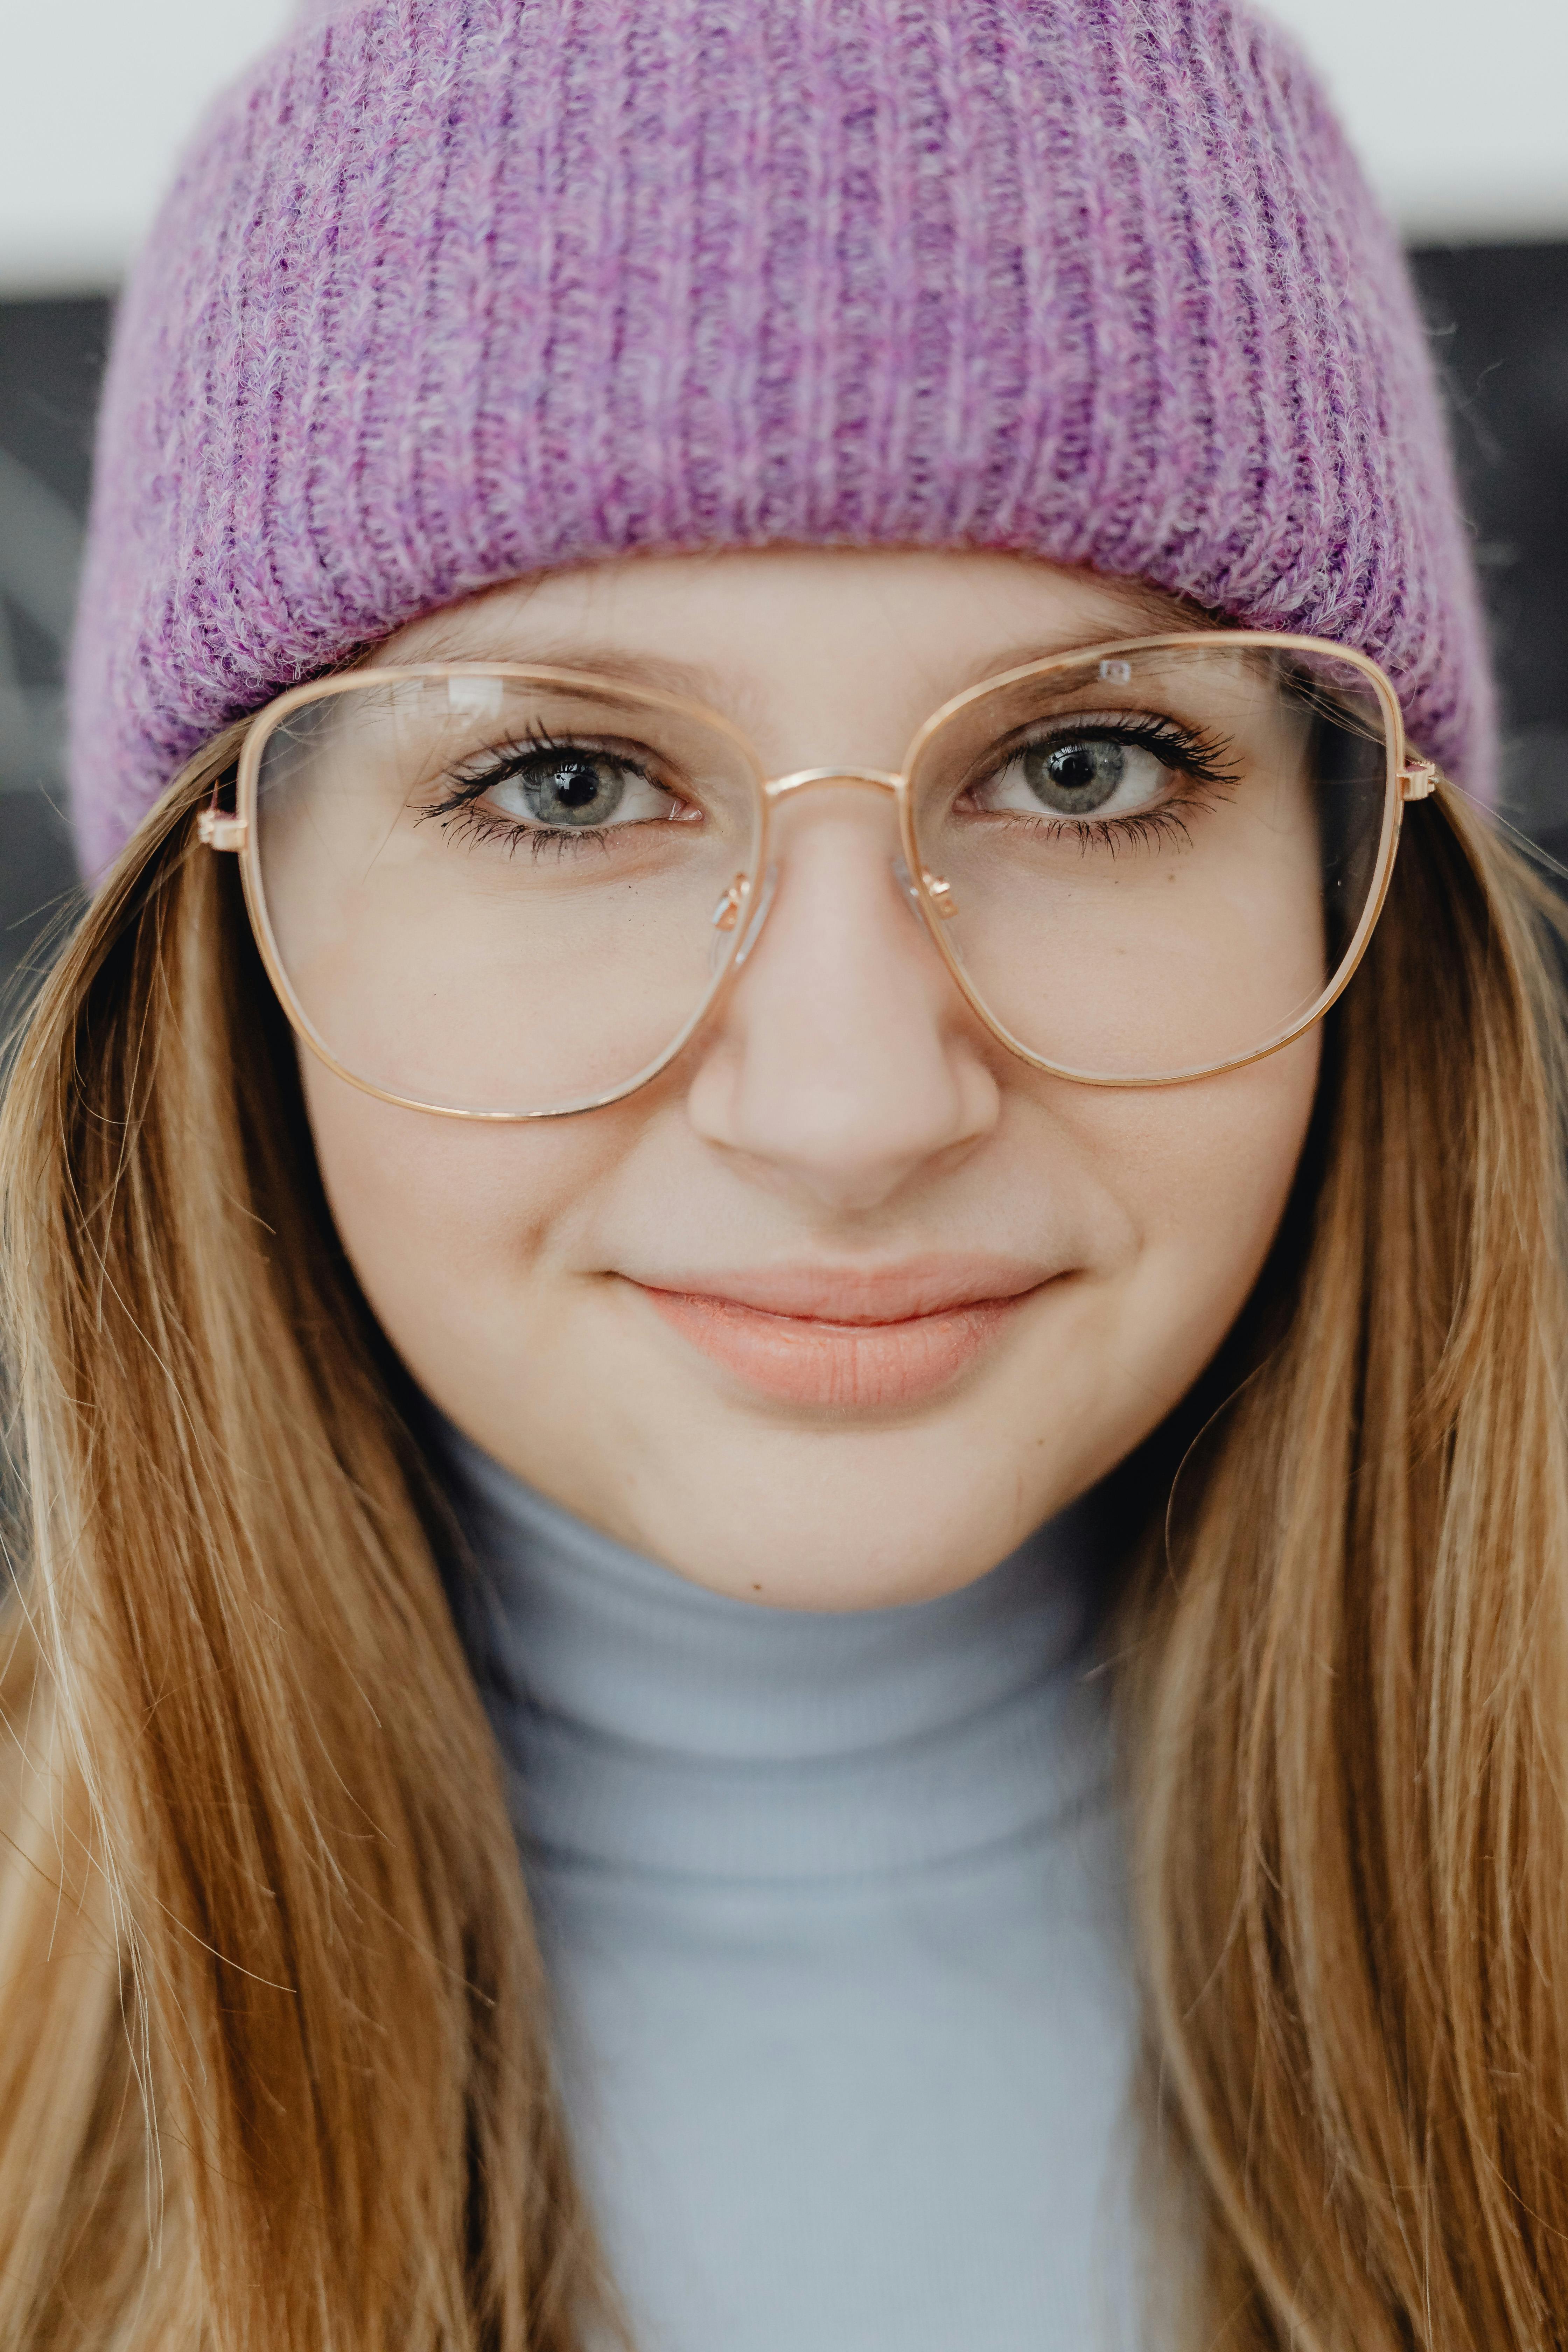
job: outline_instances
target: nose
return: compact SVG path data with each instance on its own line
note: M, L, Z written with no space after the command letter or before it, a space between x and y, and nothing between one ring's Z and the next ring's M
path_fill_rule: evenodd
M780 807L773 854L777 883L747 959L704 1042L688 1096L688 1114L703 1138L838 1215L864 1215L891 1202L919 1172L952 1163L993 1129L1000 1110L1000 1089L977 1025L910 908L900 875L893 802L882 793L844 789L848 781L818 778Z

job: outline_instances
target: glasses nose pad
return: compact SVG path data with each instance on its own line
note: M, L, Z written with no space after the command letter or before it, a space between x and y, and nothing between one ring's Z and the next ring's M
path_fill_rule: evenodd
M716 974L725 960L729 934L743 920L743 933L732 964L738 971L752 952L777 888L778 870L776 863L769 863L754 893L746 877L737 876L719 902L711 918L712 930L710 956L710 971Z
M924 929L926 923L926 912L918 888L901 853L892 860L892 871L911 912ZM956 910L949 886L944 879L927 874L925 878L936 902L938 914L950 919ZM948 946L954 961L962 964L964 961L959 942L949 937Z
M892 871L911 912L923 926L924 919L919 893L901 851L892 861Z

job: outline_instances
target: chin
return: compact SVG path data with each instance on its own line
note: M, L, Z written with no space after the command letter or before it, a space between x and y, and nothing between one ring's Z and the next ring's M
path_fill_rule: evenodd
M709 1450L682 1461L665 1452L659 1475L640 1476L614 1517L588 1510L616 1538L709 1589L774 1606L826 1612L876 1609L936 1598L984 1575L1089 1483L1070 1463L1049 1464L1033 1442L1012 1459L976 1448L970 1429L934 1430L928 1426L834 1433L774 1433L772 1444Z

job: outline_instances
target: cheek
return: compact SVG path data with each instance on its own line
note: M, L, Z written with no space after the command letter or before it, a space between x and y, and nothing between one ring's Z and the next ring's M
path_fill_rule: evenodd
M1315 1034L1252 1068L1173 1089L1104 1091L1049 1081L1018 1086L1013 1119L915 1203L892 1237L906 1247L963 1247L980 1232L1027 1255L1081 1265L1085 1278L1043 1298L1010 1347L974 1379L910 1417L800 1423L738 1403L658 1331L626 1326L597 1276L628 1237L688 1234L735 1264L802 1244L780 1201L695 1150L686 1124L646 1098L590 1118L494 1128L401 1111L348 1087L305 1056L301 1073L323 1181L341 1238L374 1314L420 1389L493 1457L635 1547L726 1590L738 1547L780 1593L795 1591L804 1560L831 1606L862 1606L942 1591L993 1565L1022 1535L1113 1466L1173 1408L1215 1351L1254 1284L1277 1229L1311 1114L1319 1058Z
M530 1278L582 1222L616 1160L613 1135L593 1119L512 1126L443 1119L386 1105L335 1078L309 1055L301 1055L302 1084L321 1178L340 1238L373 1312L418 1383L449 1412L454 1381L481 1345L494 1373L504 1379L507 1367L496 1359L515 1346L520 1360L526 1352Z
M1124 1344L1145 1358L1148 1373L1175 1400L1201 1372L1247 1300L1271 1246L1292 1185L1313 1108L1321 1055L1319 1030L1252 1066L1212 1080L1165 1090L1097 1096L1082 1114L1095 1130L1089 1149L1137 1240L1132 1278L1125 1285L1119 1315Z

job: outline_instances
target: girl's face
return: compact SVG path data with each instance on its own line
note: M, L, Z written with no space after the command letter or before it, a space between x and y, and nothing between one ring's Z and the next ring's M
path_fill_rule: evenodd
M564 1507L712 1589L775 1604L853 1609L930 1597L973 1580L1119 1462L1170 1412L1214 1353L1257 1278L1286 1201L1312 1106L1320 1033L1227 1076L1160 1089L1094 1089L1039 1074L1004 1051L970 1013L900 888L891 796L829 785L781 803L778 886L757 945L707 1024L661 1078L614 1107L563 1119L504 1125L444 1119L380 1102L301 1055L308 1112L336 1225L371 1307L420 1388L479 1446ZM772 774L819 767L895 771L917 726L952 693L1032 655L1155 630L1149 594L990 553L775 551L629 561L506 587L403 630L379 658L534 661L643 671L710 705L748 731Z

